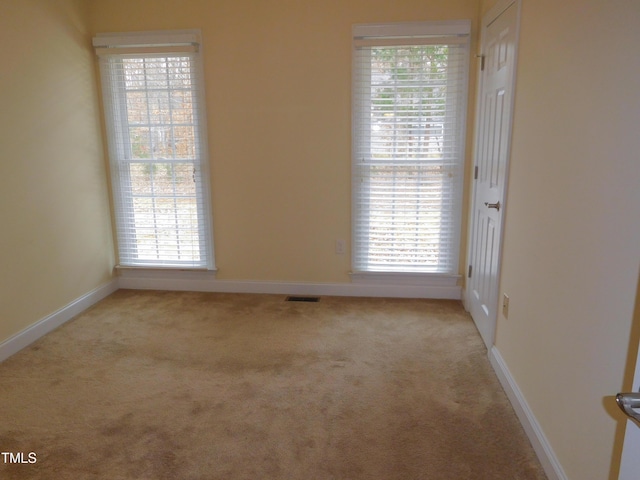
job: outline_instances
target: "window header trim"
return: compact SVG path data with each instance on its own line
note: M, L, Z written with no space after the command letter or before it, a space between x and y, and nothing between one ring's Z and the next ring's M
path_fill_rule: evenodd
M156 53L161 50L168 53L179 52L192 52L197 51L201 41L201 34L200 30L176 30L174 31L157 31L122 33L101 33L96 35L93 39L93 45L96 49L98 55L137 53Z
M392 37L398 37L402 38L413 37L454 36L466 36L470 35L471 29L471 20L453 20L454 21L418 22L388 23L382 24L354 24L352 30L354 39L366 39Z

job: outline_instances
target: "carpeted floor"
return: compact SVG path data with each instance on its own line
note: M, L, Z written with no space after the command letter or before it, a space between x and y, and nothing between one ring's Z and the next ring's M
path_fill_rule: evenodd
M11 464L0 461L0 479L183 479L436 480L513 480L546 478L488 362L485 349L472 322L458 302L324 297L317 303L284 302L284 296L167 292L138 292L121 290L0 365L0 452L23 452L26 463L35 452L36 463Z

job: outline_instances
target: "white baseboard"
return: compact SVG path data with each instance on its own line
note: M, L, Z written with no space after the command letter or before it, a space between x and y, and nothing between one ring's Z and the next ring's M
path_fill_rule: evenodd
M118 288L117 280L115 279L106 284L97 288L92 291L73 301L64 307L23 330L0 344L0 363L61 325L88 308L117 290Z
M263 294L349 296L410 298L460 299L461 291L460 286L442 285L398 285L334 283L315 283L217 280L215 274L208 272L132 270L120 270L120 276L108 283L88 293L8 339L0 344L0 363L120 288L127 289L219 292L224 293L258 293Z
M532 445L546 473L549 480L567 480L567 477L563 469L525 398L511 374L504 360L495 346L490 349L489 357L490 361Z
M140 289L237 293L281 294L289 295L346 296L450 299L460 300L461 296L461 287L454 285L363 284L355 283L319 283L221 280L215 278L215 274L207 272L194 272L182 271L168 272L164 270L159 271L122 269L118 281L119 288L128 289Z

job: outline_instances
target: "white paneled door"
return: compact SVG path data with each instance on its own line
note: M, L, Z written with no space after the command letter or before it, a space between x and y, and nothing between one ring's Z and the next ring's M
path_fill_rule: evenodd
M467 306L488 349L493 343L497 317L500 251L509 155L516 59L519 1L500 1L483 19L480 83L477 120L478 124L475 148L474 197L473 201L468 274L466 294Z

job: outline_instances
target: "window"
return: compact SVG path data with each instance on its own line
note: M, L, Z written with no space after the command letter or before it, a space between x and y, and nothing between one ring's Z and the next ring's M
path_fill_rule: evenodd
M353 273L457 274L460 241L466 101L468 77L468 43L470 25L467 21L439 23L363 25L354 26L353 119Z
M100 64L111 170L120 265L214 269L209 207L208 177L203 88L198 32L171 32L98 35L94 40Z

